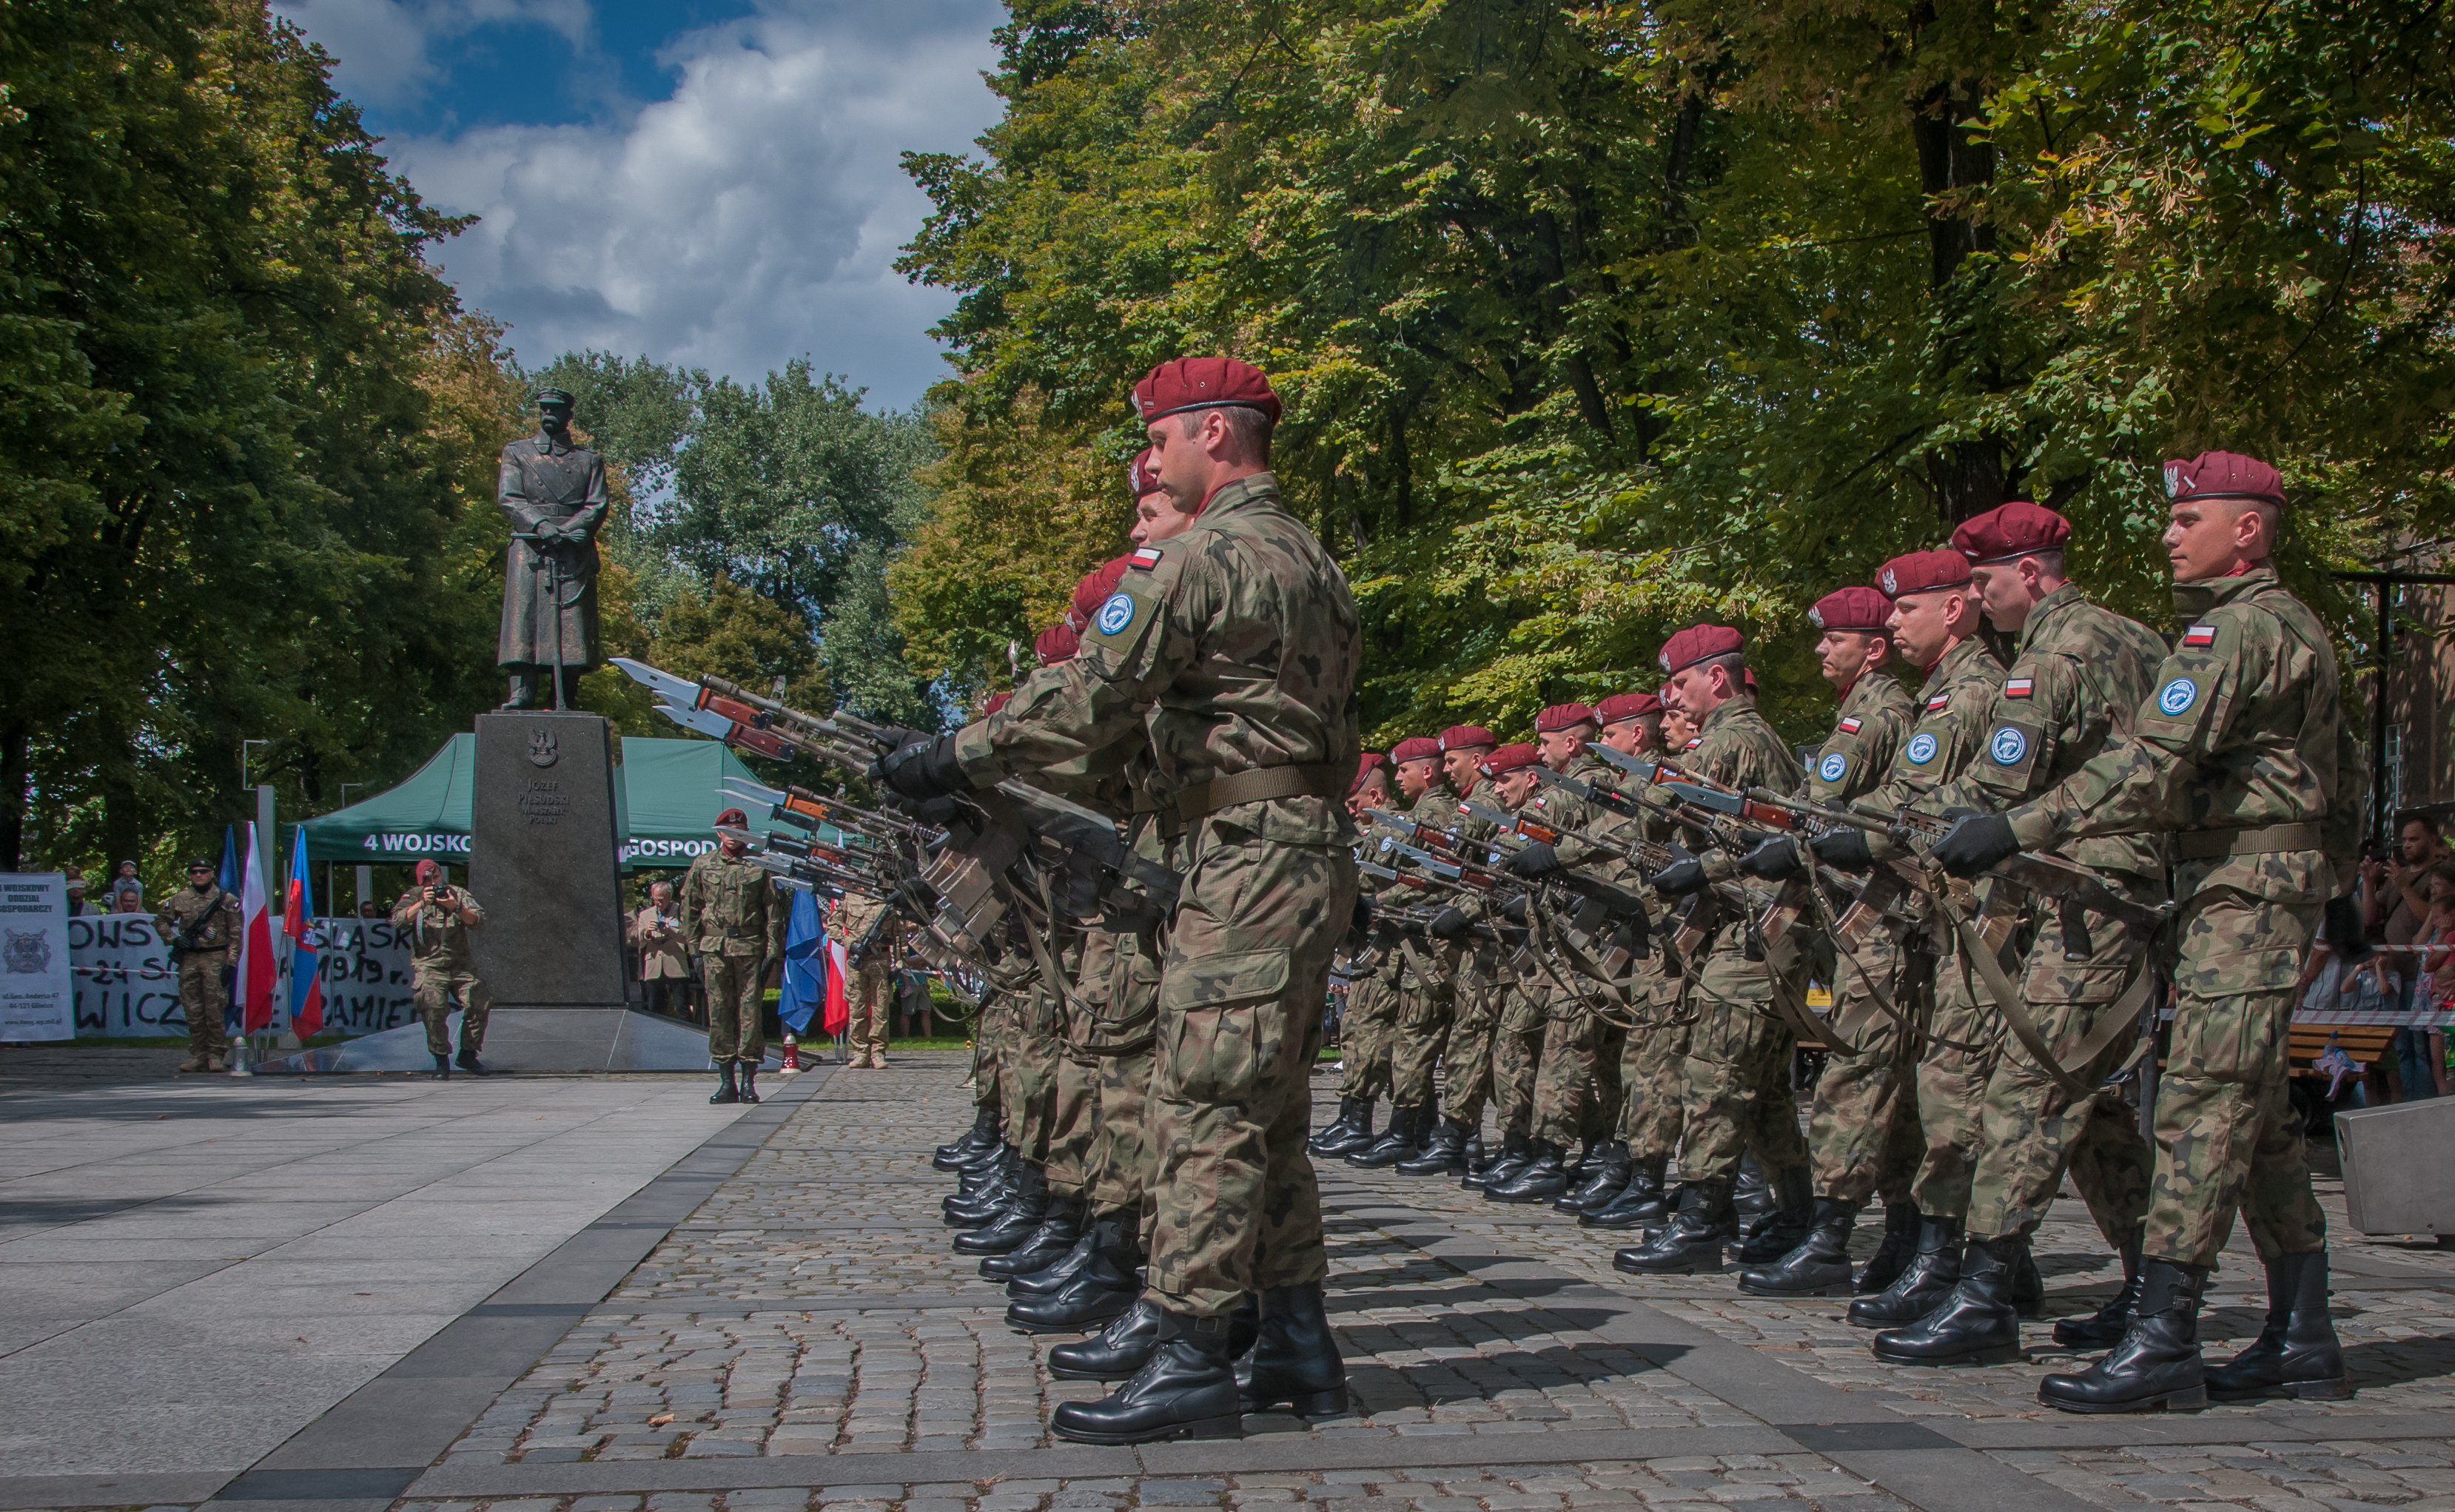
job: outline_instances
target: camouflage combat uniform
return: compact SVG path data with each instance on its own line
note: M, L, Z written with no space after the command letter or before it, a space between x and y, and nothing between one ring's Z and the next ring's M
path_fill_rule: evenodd
M1591 990L1561 962L1554 965L1578 992L1567 992L1547 974L1538 973L1526 990L1540 1000L1544 1019L1532 1090L1534 1137L1563 1148L1581 1139L1614 1138L1621 1103L1619 1030L1600 1017L1583 996ZM1539 790L1525 807L1536 821L1563 829L1594 830L1612 816L1594 811L1565 789ZM1607 781L1615 770L1581 747L1562 774L1590 783ZM1620 866L1608 862L1583 868L1606 880L1622 881Z
M1150 1187L1158 1169L1158 1152L1150 1141L1150 1104L1162 962L1167 959L1167 929L1165 923L1148 932L1118 935L1100 1030L1098 1120L1087 1166L1090 1197L1101 1209L1134 1211L1143 1246L1147 1249L1156 1214ZM1181 872L1178 841L1183 828L1174 809L1174 794L1146 754L1129 770L1137 792L1126 838L1137 856Z
M390 918L411 948L413 1002L425 1027L429 1051L436 1057L451 1056L454 1048L447 1028L454 995L460 996L463 1012L461 1048L472 1054L481 1047L492 997L476 972L466 931L472 926L462 921L457 911L424 901L421 889L401 895ZM454 888L455 898L483 924L483 910L464 889Z
M1900 1020L1914 1010L1924 974L1905 941L1889 930L1875 930L1847 952L1838 951L1831 972L1833 1038L1856 1047L1855 1055L1834 1045L1816 1086L1808 1136L1814 1189L1821 1197L1860 1204L1878 1193L1888 1204L1907 1203L1917 1159L1917 1114L1915 1090L1916 1037ZM1806 770L1806 796L1825 806L1845 807L1877 786L1894 768L1918 708L1890 667L1860 675L1842 696L1833 731Z
M1480 1000L1473 951L1426 937L1409 937L1399 942L1400 1006L1390 1044L1392 1108L1427 1106L1432 1098L1436 1067L1447 1065L1449 1093L1444 1112L1479 1122L1483 1100L1490 1096L1490 1026L1472 1008ZM1430 830L1453 831L1462 827L1456 799L1446 785L1436 781L1409 808L1410 816ZM1471 1098L1472 1113L1460 1113L1459 1108Z
M684 937L700 959L708 1016L710 1056L719 1063L733 1059L755 1063L763 1057L764 968L781 958L791 898L764 869L749 859L727 857L720 846L695 858L685 876L678 904Z
M2019 650L1992 705L1984 750L1931 804L2001 813L2052 787L2131 730L2167 647L2149 628L2091 603L2067 582L2037 602L2021 629ZM2008 1035L1980 1099L1978 1151L1966 1223L1971 1240L1990 1240L2037 1229L2068 1170L2110 1243L2122 1246L2145 1215L2151 1159L2135 1112L2116 1090L2100 1085L2134 1048L2127 1034L2109 1044L2091 1065L2066 1067L2097 1092L2078 1102ZM2036 937L2018 981L2026 1013L2061 1061L2080 1050L2148 964L2148 942L2107 916L2071 905L2072 932L2063 908L2041 898ZM2079 840L2062 854L2098 871L2136 901L2153 905L2163 900L2166 866L2157 836L2137 834Z
M895 1000L894 975L901 943L901 928L889 919L890 906L884 901L848 891L833 905L826 926L828 935L845 949L850 968L846 987L848 1045L851 1064L857 1067L872 1057L883 1061L889 1038L889 1019ZM865 940L869 942L862 959L857 965L849 962L850 954Z
M1159 1154L1148 1280L1153 1302L1180 1315L1224 1317L1248 1291L1316 1282L1327 1273L1318 1194L1307 1155L1310 1080L1332 947L1349 929L1356 889L1352 825L1342 805L1360 750L1356 697L1360 624L1343 574L1282 503L1267 472L1223 485L1187 533L1143 553L1095 615L1078 656L1032 674L1002 711L959 732L954 751L974 785L1044 769L1147 731L1160 771L1175 784L1185 877L1158 982L1149 1140Z
M2156 1165L2142 1255L2188 1266L2212 1265L2240 1208L2262 1260L2324 1248L2324 1218L2310 1190L2301 1118L2288 1103L2288 1035L2296 978L2325 902L2349 872L2366 794L2358 748L2343 716L2335 654L2321 620L2283 587L2270 568L2175 587L2175 602L2187 627L2136 716L2132 733L2010 816L2015 837L2029 849L2143 830L2173 831L2180 937L2172 1049L2156 1107Z
M1725 922L1686 984L1691 1026L1682 1069L1685 1131L1678 1158L1683 1180L1722 1184L1735 1180L1744 1148L1753 1148L1768 1174L1805 1165L1807 1156L1788 1085L1788 1064L1796 1037L1774 1014L1775 965L1767 959L1750 959L1746 932L1735 920ZM1730 787L1794 791L1801 778L1795 754L1757 712L1755 697L1743 693L1717 705L1701 721L1698 741L1680 762L1682 768Z
M242 923L239 900L215 885L201 893L190 886L169 896L154 922L166 949L175 957L179 998L188 1026L192 1063L196 1071L212 1071L228 1053L227 1016L230 998L223 973L234 958ZM211 920L197 925L193 933L193 948L180 948L179 932L208 914Z

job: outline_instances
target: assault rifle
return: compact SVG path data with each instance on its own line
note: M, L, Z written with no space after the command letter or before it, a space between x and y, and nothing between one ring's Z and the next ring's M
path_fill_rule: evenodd
M1375 926L1385 924L1408 933L1427 934L1439 910L1424 905L1384 906L1376 903L1371 910ZM1358 862L1360 875L1425 891L1430 885L1424 877L1371 862ZM1489 924L1476 923L1470 926L1468 933L1471 937L1489 941L1500 941L1501 934Z
M1568 832L1469 799L1460 805L1462 811L1493 825L1498 837L1515 838L1521 844L1537 842L1555 845ZM1564 870L1558 879L1561 886L1622 917L1643 913L1645 907L1640 897L1611 882L1582 874L1572 868ZM1596 844L1599 837L1574 837ZM1620 847L1605 846L1616 852Z
M839 798L829 798L803 787L769 788L741 776L727 777L723 790L728 796L746 803L767 805L770 818L812 834L827 826L883 844L913 842L925 849L943 842L944 831L893 812L865 809Z

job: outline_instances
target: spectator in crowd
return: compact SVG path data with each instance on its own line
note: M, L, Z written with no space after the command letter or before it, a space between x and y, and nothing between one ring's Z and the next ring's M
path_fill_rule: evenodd
M143 914L147 912L140 890L131 888L119 890L114 896L111 912L125 914Z
M649 902L638 911L631 921L630 941L639 954L640 976L648 1011L694 1021L691 1003L691 972L688 951L676 901L674 885L666 880L651 883Z
M372 900L359 902L357 913L361 919L378 919L387 917L387 913L379 903Z
M89 902L87 882L81 869L70 867L65 870L65 885L68 917L91 917L105 911Z
M112 909L115 912L143 912L142 883L138 877L136 863L132 860L123 860L116 865L114 879L111 882ZM130 906L123 900L132 896L136 899L133 907Z
M2415 947L2431 911L2430 874L2455 857L2443 839L2436 819L2418 814L2404 821L2393 857L2363 863L2365 921L2371 937L2393 956L2403 983L2397 1006L2407 1012L2426 1002L2416 993L2423 968ZM2389 1051L2406 1099L2436 1097L2443 1075L2443 1049L2433 1068L2430 1029L2408 1026L2398 1030Z

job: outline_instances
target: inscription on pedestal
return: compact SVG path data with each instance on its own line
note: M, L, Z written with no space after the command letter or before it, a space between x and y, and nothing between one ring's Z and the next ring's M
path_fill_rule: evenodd
M487 911L487 923L472 936L477 965L500 1006L619 1007L625 995L619 908L618 815L609 725L599 715L528 712L480 716L474 788L470 887Z

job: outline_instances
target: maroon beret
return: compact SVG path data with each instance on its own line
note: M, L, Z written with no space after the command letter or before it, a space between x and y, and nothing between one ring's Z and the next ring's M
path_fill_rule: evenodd
M1602 700L1595 708L1601 723L1611 724L1640 717L1660 715L1661 705L1658 696L1650 693L1626 693L1612 696Z
M2070 534L2070 522L2058 513L2031 502L2015 500L1962 523L1953 534L1951 545L1976 565L2015 559L2022 555L2060 550Z
M1126 472L1130 496L1137 501L1149 494L1159 491L1160 484L1155 465L1154 449L1146 447L1129 462Z
M1467 725L1457 725L1445 730L1439 737L1439 749L1444 752L1478 747L1491 747L1497 744L1495 736L1488 730L1482 727Z
M1116 590L1132 558L1120 555L1081 578L1073 593L1065 621L1079 634L1090 624L1091 618Z
M2177 501L2187 498L2233 498L2262 501L2283 509L2285 501L2280 474L2274 468L2255 457L2213 450L2187 460L2167 460L2163 469L2169 498Z
M1438 739L1426 736L1417 736L1399 741L1392 751L1390 758L1394 764L1403 764L1410 761L1439 758L1442 747Z
M720 813L715 821L715 826L721 827L748 828L748 819L746 814L741 808L729 808Z
M998 713L1010 702L1013 694L1011 690L1000 692L992 696L983 707L981 717L984 718Z
M1045 629L1035 639L1035 651L1044 667L1069 659L1080 651L1080 634L1069 624L1062 622Z
M1538 733L1556 733L1575 728L1580 725L1600 723L1595 712L1592 707L1582 703L1568 703L1547 707L1537 715L1534 727Z
M1372 773L1382 765L1386 758L1380 754L1368 751L1361 754L1356 773L1348 791L1350 796L1360 791Z
M1158 366L1134 388L1131 399L1145 423L1171 414L1222 407L1241 407L1260 411L1275 423L1282 412L1281 402L1259 369L1237 359L1225 357L1182 358Z
M1699 624L1673 635L1660 649L1658 660L1664 674L1674 674L1700 661L1739 652L1744 644L1741 632L1730 627Z
M1877 573L1877 586L1890 598L1898 598L1904 595L1962 587L1972 582L1969 560L1957 551L1935 550L1907 554L1886 562Z
M1809 611L1808 617L1812 625L1822 631L1875 632L1886 629L1891 610L1890 602L1882 594L1872 588L1850 586L1836 591L1819 599Z
M1508 773L1535 765L1540 757L1537 749L1533 744L1516 743L1497 748L1478 765L1484 776L1495 777Z

